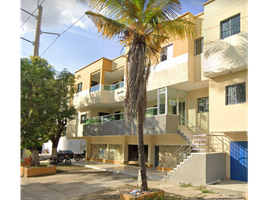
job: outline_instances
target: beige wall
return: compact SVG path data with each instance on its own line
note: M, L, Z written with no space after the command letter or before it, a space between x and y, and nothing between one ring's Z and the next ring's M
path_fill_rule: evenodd
M78 85L78 83L82 82L82 91L88 89L89 89L90 85L91 74L95 72L100 71L102 69L103 63L104 58L102 58L98 60L83 68L75 72L75 76L80 78L76 81ZM99 83L99 80L98 81Z
M91 146L92 144L103 145L107 144L107 147L105 151L107 151L107 157L109 151L108 147L111 145L122 145L122 149L123 153L122 157L123 161L127 161L128 151L128 145L137 145L137 136L135 135L130 135L128 136L113 136L93 137L89 137L85 138L87 141L87 147ZM154 165L155 147L155 146L168 145L181 145L185 143L185 141L178 135L144 135L144 144L149 146L148 147L148 164L153 165ZM94 154L96 157L96 152Z
M248 29L248 15L247 0L234 0L230 1L222 0L216 0L204 6L204 42L206 43L212 41L219 40L220 38L220 22L239 13L240 13L241 23L240 27L241 32L242 32Z
M247 121L248 109L248 73L246 69L244 71L233 73L223 76L218 77L210 80L209 83L209 100L210 106L209 104L210 113L209 111L210 127L209 125L210 132L242 132L247 131L248 119ZM226 105L226 93L225 88L227 86L236 84L246 82L246 102L238 104L230 105Z
M209 133L209 112L202 113L198 113L198 98L208 97L209 95L209 93L208 88L202 88L204 89L195 90L187 92L187 98L186 107L188 111L188 120L193 124L201 131L205 134ZM189 126L191 126L190 123ZM210 102L210 97L209 100Z
M205 185L211 182L225 178L225 154L223 153L217 153L213 154L191 154L191 156L176 170L172 174L167 180L171 182L190 183L195 186Z
M78 83L82 82L82 91L89 89L91 83L90 82L91 80L96 81L101 84L105 84L105 72L112 72L121 68L125 67L126 63L126 59L123 55L119 57L114 59L115 60L110 60L105 58L101 58L81 69L75 72L75 76L78 78L76 82ZM100 78L97 79L92 76L93 75L99 72ZM124 76L124 73L122 73L122 77L118 78L120 79L120 82ZM117 81L117 79L116 79L112 81Z

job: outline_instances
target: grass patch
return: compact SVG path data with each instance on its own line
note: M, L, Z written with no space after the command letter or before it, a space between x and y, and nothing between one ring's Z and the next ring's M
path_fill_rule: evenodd
M30 168L34 168L45 167L51 166L51 165L47 163L45 163L35 166L30 166Z
M206 189L206 187L201 185L202 186L200 186L196 189L199 190L203 193L214 193L214 192Z
M133 180L137 180L139 178L137 177L132 177Z
M155 195L154 197L145 197L144 200L184 200L184 198L180 197L166 196L162 197L164 196Z
M186 183L182 183L181 185L180 183L180 187L187 188L192 186L191 183L185 184Z

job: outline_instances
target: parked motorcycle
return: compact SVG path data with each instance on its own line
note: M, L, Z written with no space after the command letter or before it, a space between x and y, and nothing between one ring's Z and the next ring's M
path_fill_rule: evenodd
M86 154L86 153L85 149L82 154L74 154L74 158L76 161L80 161L80 160L85 158Z
M49 163L52 164L56 164L65 162L65 164L70 165L71 163L71 159L68 157L58 156L60 157L50 157Z

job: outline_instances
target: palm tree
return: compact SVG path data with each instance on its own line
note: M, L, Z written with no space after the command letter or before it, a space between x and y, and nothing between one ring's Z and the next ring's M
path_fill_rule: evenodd
M124 101L125 111L125 119L133 126L135 112L137 117L137 128L138 150L141 175L142 182L141 191L147 190L147 183L144 152L143 129L147 104L146 85L149 74L149 67L151 64L151 58L160 56L158 53L161 48L161 44L168 42L169 39L179 37L183 38L188 36L193 35L193 23L183 18L178 18L181 5L178 0L91 0L79 0L89 6L89 10L85 14L90 18L104 38L112 39L119 36L121 42L128 50L127 55L126 80L127 84L126 97Z

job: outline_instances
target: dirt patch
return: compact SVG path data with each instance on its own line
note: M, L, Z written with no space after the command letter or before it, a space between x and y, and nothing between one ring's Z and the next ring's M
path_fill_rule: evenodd
M89 194L90 195L85 195L80 197L79 200L86 200L90 199L99 200L118 200L120 196L121 193L125 192L129 192L132 190L136 189L138 188L132 185L124 184L126 185L121 186L117 188L112 188ZM170 193L165 193L165 198L171 200L184 200L187 199L179 195L169 194Z
M79 173L78 171L82 172L85 171L89 172L91 171L95 173L96 173L96 170L90 169L92 168L88 168L81 166L69 165L63 164L59 164L55 166L57 166L57 173L65 173L77 171L75 172Z

